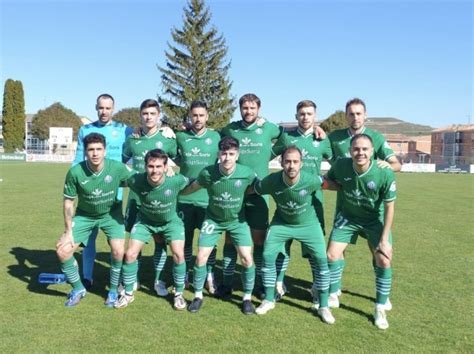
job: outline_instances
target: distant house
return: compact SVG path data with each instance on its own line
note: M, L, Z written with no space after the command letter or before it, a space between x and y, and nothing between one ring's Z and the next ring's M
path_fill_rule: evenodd
M432 133L432 141L431 148L432 162L442 164L446 163L463 165L474 164L474 124L469 124L465 125L459 124L436 129Z
M431 135L419 136L409 136L402 134L384 134L385 138L399 159L404 163L429 163L431 160L430 152L431 142Z

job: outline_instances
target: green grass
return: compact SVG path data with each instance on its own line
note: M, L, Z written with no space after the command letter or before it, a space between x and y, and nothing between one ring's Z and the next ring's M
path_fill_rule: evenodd
M390 328L384 332L376 329L372 323L374 283L369 252L364 242L350 248L347 255L347 266L343 281L342 308L333 311L337 321L334 326L325 325L310 311L310 271L306 261L301 258L298 243L293 244L293 256L287 276L290 293L274 310L265 316L245 316L240 313L240 291L227 303L206 296L202 310L197 314L173 311L171 300L156 297L151 289L152 275L151 246L146 246L142 276L143 286L132 305L123 311L103 307L108 276L108 257L105 237L100 237L98 242L99 252L96 267L97 287L75 308L64 308L63 303L69 290L67 285L42 286L36 282L39 272L60 272L54 249L55 241L63 230L62 211L62 185L68 165L51 164L3 163L0 167L0 238L1 292L2 329L0 337L0 352L61 351L101 351L242 352L365 351L399 352L416 351L443 352L472 352L474 346L472 338L473 278L473 233L472 228L474 175L397 174L398 188L394 234L394 284L391 298L394 308L389 314ZM326 194L326 219L329 226L334 206L334 193ZM240 290L240 282L237 274L234 282ZM186 292L185 296L189 301L193 294Z

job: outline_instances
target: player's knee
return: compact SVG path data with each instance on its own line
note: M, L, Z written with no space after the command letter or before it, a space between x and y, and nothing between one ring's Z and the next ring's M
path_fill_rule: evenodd
M242 266L246 268L250 267L253 263L253 260L251 255L242 255L241 260Z
M327 252L327 259L329 262L333 262L342 259L342 256L343 252L341 252L341 251L329 248Z
M131 249L128 249L126 253L125 254L125 261L128 263L134 262L138 257L139 252Z
M390 268L391 266L391 260L382 254L378 252L375 257L376 264L378 267L385 268Z

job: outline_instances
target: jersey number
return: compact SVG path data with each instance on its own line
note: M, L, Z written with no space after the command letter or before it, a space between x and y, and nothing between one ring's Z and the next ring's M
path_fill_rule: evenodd
M202 226L201 231L201 233L208 234L212 234L215 228L215 225L207 222L205 221Z

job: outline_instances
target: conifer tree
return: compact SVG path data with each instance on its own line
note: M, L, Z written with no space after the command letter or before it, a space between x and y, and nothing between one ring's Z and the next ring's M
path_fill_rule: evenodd
M25 107L23 86L21 81L16 81L9 78L5 83L3 101L2 118L4 145L5 152L12 152L19 151L24 149L25 129Z
M208 125L214 128L224 127L229 122L235 109L234 100L230 93L232 83L228 77L230 62L226 60L227 49L223 35L219 35L217 29L213 26L208 29L211 18L211 14L205 4L204 0L190 0L184 9L183 24L181 29L174 28L171 34L175 45L168 44L168 49L165 53L167 61L165 67L160 67L163 95L159 96L162 112L168 119L168 124L173 127L180 126L186 117L190 103L194 100L203 100L208 104L209 118Z
M348 126L344 111L337 110L339 111L337 111L331 115L320 124L321 128L325 130L328 134L329 133L334 130L339 129L347 128Z

